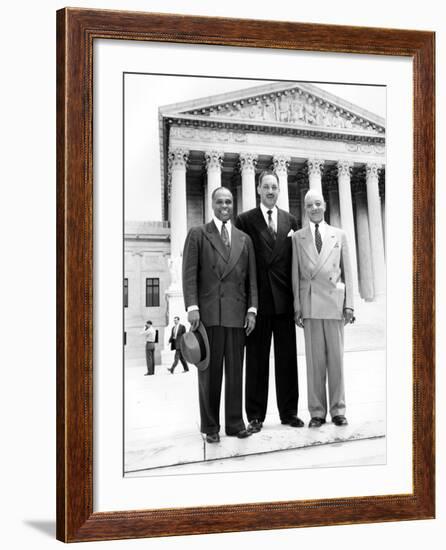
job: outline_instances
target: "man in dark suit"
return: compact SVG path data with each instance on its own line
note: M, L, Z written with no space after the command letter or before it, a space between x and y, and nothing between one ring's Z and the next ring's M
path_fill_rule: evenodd
M297 415L298 387L296 337L293 313L293 297L291 275L291 263L292 257L291 236L297 228L297 221L294 216L276 206L280 190L278 177L273 171L265 171L260 174L257 190L260 197L260 206L239 215L235 222L236 226L251 237L255 250L259 299L259 306L255 329L247 341L246 400L246 410L249 423L249 429L255 433L262 429L267 409L269 374L269 361L272 333L274 336L274 350L276 395L279 414L282 424L294 427L301 427L305 424Z
M176 351L175 352L174 360L172 366L167 370L172 374L174 374L174 371L180 360L183 367L183 372L188 372L189 370L187 363L182 354L180 347L181 339L186 330L184 325L179 322L180 318L177 316L174 317L174 324L169 341L172 350Z
M242 375L245 335L251 333L255 326L258 301L254 249L250 238L232 225L233 197L228 189L221 187L212 192L213 219L208 224L192 228L187 235L183 255L183 293L191 329L196 331L201 320L206 330L210 348L210 360L208 368L198 372L201 432L205 434L207 443L219 443L219 415L223 365L225 370L225 430L227 435L245 438L252 434L245 427L242 414Z

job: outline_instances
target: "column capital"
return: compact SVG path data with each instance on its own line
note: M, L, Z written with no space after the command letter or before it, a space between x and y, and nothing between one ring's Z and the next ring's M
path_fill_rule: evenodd
M216 171L220 172L222 167L223 162L224 152L215 150L211 150L209 151L205 151L205 165L207 171Z
M289 156L282 154L278 154L280 155L274 155L272 161L272 165L273 171L279 175L279 173L282 173L287 174L289 165L291 159Z
M239 164L241 172L255 172L255 168L258 159L258 155L254 153L249 152L239 153Z
M338 176L350 176L353 166L353 162L346 160L342 160L337 162Z
M325 163L326 162L322 159L316 159L312 158L307 160L308 172L310 176L314 175L319 176L323 175L322 174L322 169Z
M169 149L168 158L168 166L170 175L173 170L185 170L187 165L189 154L189 150L185 148L178 147Z
M367 163L366 166L366 173L367 177L374 177L378 178L379 176L379 170L381 169L382 165L378 163Z

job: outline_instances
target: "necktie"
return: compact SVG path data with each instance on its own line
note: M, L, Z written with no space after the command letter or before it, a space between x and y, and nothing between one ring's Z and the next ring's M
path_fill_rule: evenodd
M315 225L315 242L318 253L322 252L321 251L322 246L322 242L321 235L319 229L319 225L317 222Z
M273 219L272 218L272 210L268 210L267 212L268 216L268 229L270 233L274 240L276 237L276 232Z
M223 222L222 224L221 235L223 242L228 249L230 248L230 243L228 231L226 227L226 222Z

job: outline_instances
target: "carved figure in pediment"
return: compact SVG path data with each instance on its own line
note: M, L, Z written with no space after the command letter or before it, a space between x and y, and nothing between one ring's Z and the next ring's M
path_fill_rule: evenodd
M282 122L289 122L290 118L290 100L288 96L283 95L280 97L279 104L279 121Z
M236 103L229 107L228 117L229 116L237 118L242 118L242 107L239 103Z
M339 110L336 110L332 120L332 126L336 128L342 128L345 126L344 121L344 120L341 116Z
M240 110L239 114L242 119L246 119L250 118L250 114L251 108L250 106L242 106Z
M331 127L332 123L332 114L330 110L330 108L328 104L326 104L324 108L322 110L322 125L326 127Z
M304 120L304 107L303 102L296 98L291 103L291 112L290 119L291 117L291 122L298 122Z
M315 106L316 112L316 124L319 126L323 126L324 124L324 113L322 108L318 105Z
M249 107L249 118L252 119L261 119L263 115L263 111L262 107L259 103L255 103Z
M304 106L305 122L308 124L314 124L316 121L316 109L314 104L314 100L310 97L307 102Z
M271 121L275 121L276 119L276 111L274 103L270 100L267 100L264 110L264 120Z

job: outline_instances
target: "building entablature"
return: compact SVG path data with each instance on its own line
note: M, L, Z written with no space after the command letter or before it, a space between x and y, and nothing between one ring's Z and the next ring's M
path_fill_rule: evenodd
M362 141L330 140L325 141L314 137L293 137L289 135L267 135L254 132L235 132L222 130L199 128L188 128L176 126L172 126L170 132L169 147L171 151L190 151L189 159L191 163L198 155L204 158L205 152L215 150L227 155L224 160L229 161L233 157L237 162L237 156L246 153L252 153L263 156L272 156L284 154L296 161L302 161L317 156L327 161L350 160L356 163L385 163L385 145L381 143Z

